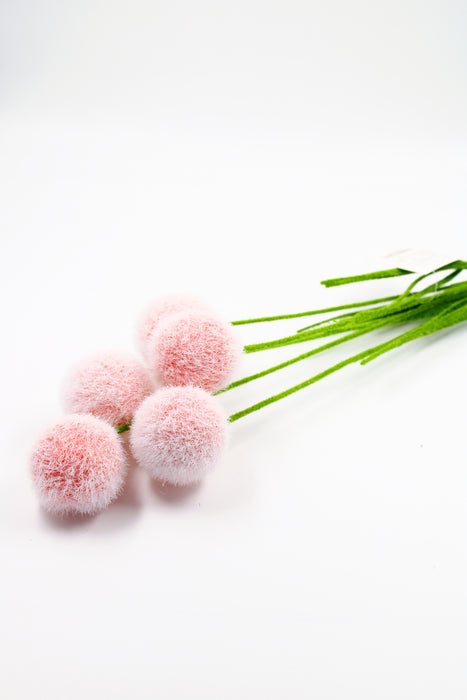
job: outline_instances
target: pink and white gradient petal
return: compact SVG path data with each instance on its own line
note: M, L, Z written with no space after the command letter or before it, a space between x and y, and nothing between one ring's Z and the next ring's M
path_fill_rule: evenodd
M130 444L133 455L139 464L155 479L178 486L183 486L199 482L211 471L222 457L228 441L228 421L218 400L200 388L190 387L171 387L160 390L145 400L136 413L130 433Z
M109 424L93 416L79 415L68 415L45 430L36 443L31 456L30 467L34 487L42 507L56 515L77 514L94 514L105 508L119 493L123 486L127 472L126 459L119 436Z

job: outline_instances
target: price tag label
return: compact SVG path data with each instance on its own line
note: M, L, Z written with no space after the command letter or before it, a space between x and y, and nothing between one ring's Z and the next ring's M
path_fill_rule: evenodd
M384 256L378 259L378 263L381 269L399 268L420 274L426 274L436 269L452 262L458 258L448 254L438 253L430 251L414 249L403 249Z

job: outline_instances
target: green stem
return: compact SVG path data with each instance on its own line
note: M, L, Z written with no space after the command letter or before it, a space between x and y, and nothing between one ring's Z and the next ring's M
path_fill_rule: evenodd
M432 293L433 293L432 298L437 298L441 292L446 290L446 284L457 276L461 271L461 269L455 269L455 270L437 282L433 283L421 290L417 292L412 291L419 282L436 273L436 271L431 272L420 276L411 283L406 289L394 302L390 303L387 307L390 311L399 308L409 296L412 300L420 299Z
M362 361L362 364L366 364L380 356L382 354L413 340L429 335L467 320L467 302L464 298L463 300L452 304L433 318L421 324L415 328L373 349L371 353Z
M238 320L231 322L231 325L242 325L258 323L292 319L305 317L315 315L356 308L389 301L396 300L399 295L395 295L371 300L354 303L331 307L296 313L290 314L285 314L273 316L269 316Z
M413 272L399 268L393 268L391 269L383 270L364 274L346 277L326 279L320 282L326 287L340 286L346 284L364 281L374 280L412 274Z
M236 413L232 414L229 418L229 422L233 422L268 405L278 401L309 386L350 364L364 358L369 351L367 350L343 361L333 366L303 382L253 405Z
M349 331L362 330L370 331L375 327L374 323L376 319L372 318L367 321L363 320L356 322L352 318L352 322L345 320L309 331L294 334L286 337L251 345L246 345L244 349L246 353L257 352L277 348L309 341ZM405 322L408 311L404 310L395 313L387 317L383 325L390 325Z
M291 359L268 368L262 371L235 381L226 387L216 392L214 395L218 395L262 377L301 361L319 353L337 346L362 335L368 331L364 330L351 333L344 337L338 339L307 352L299 355Z
M446 290L445 285L460 273L462 269L457 269L439 281L428 286L418 292L410 292L416 284L427 275L418 278L400 295L393 298L393 303L376 307L370 310L370 313L374 313L375 318L379 316L379 311L383 311L383 315L388 314L397 309L402 305L402 301L406 307L407 301L413 302L423 297L427 298L427 295L433 295L428 297L430 300L437 298L440 292ZM355 317L357 313L342 314L308 326L300 329L296 332L301 333L316 327L332 323L346 317ZM457 285L450 285L448 289L450 290ZM361 318L364 312L358 312Z
M436 294L426 297L420 297L421 292L407 297L396 308L391 305L383 306L357 312L349 319L344 318L334 321L330 319L328 324L308 331L303 331L281 338L256 344L246 345L244 350L248 353L271 349L299 343L343 332L354 331L372 324L375 320L384 318L388 320L386 326L434 315L440 308L448 303L464 296L467 289L467 282L459 284L445 287Z
M413 272L399 268L393 268L391 269L353 276L323 280L321 284L327 287L339 286L341 285L363 281L394 277L409 274L413 274ZM451 269L458 270L467 269L467 261L457 260L436 269L428 274Z
M437 272L438 271L448 270L451 269L462 270L467 269L467 261L459 260L457 260L438 268Z
M349 333L342 338L340 338L301 354L291 359L268 368L262 371L235 381L225 388L218 391L215 395L220 394L284 368L317 354L325 350L330 349L348 341L378 329L385 327L389 324L386 319L380 319L358 330ZM404 321L410 322L408 315L400 323Z
M397 301L402 295L393 295L391 296L377 298L370 300L330 307L289 314L283 314L272 316L257 317L232 321L231 325L235 326L292 319L324 314L351 309L356 309L367 306L388 302ZM461 272L460 267L445 278L437 283L431 285L422 291L425 295L433 291L435 292ZM423 293L418 291L417 293L406 295L409 297L417 297ZM313 324L312 326L308 326L297 331L302 332L319 324ZM333 319L329 319L321 323L325 323ZM451 288L456 285L450 285Z
M440 280L436 282L431 284L416 294L421 295L426 295L432 293L436 293L443 288L445 288L447 283L459 275L462 270L460 268L454 270L446 276ZM456 285L450 285L450 289Z
M131 422L129 422L127 423L117 427L116 430L118 434L121 434L131 429Z
M268 405L278 401L311 385L339 370L355 362L362 361L362 364L376 358L382 354L413 340L431 334L448 327L467 320L467 304L465 300L455 303L430 320L421 324L416 328L399 336L391 341L383 343L350 357L315 375L307 380L288 389L231 415L228 421L233 422Z
M297 333L303 333L320 327L324 327L328 325L332 325L341 320L346 319L355 318L356 314L355 312L351 313L341 314L310 325L306 327L301 328L297 330ZM379 306L375 307L370 311L376 311L388 308L384 305Z

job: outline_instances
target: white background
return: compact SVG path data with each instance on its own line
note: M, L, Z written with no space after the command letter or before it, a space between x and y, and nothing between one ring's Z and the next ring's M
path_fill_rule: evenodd
M1 694L6 700L80 698L208 700L415 700L464 700L467 696L467 606L466 327L409 346L365 367L356 366L233 425L229 455L201 488L179 493L154 486L134 467L123 497L99 517L59 523L38 508L28 477L28 454L39 431L61 415L59 396L63 375L82 355L106 349L133 350L134 318L149 299L177 290L205 296L227 319L299 310L399 292L407 282L399 279L326 291L318 282L325 277L372 270L375 256L408 246L441 250L466 259L467 109L466 3L446 0L410 2L258 0L215 1L3 0L0 9L1 81L0 177L2 341L0 546L2 563L0 617ZM222 403L233 412L307 377L369 342L362 342L226 394ZM242 341L276 337L304 323L239 328ZM281 351L245 356L241 375L294 355Z

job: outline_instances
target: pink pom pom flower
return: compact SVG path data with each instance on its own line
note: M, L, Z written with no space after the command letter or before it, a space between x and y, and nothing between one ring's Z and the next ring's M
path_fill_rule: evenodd
M148 361L150 356L149 351L150 343L154 332L162 321L170 316L181 312L202 311L208 311L207 305L198 298L187 295L177 294L173 294L156 300L147 306L141 315L137 324L136 333L136 340L137 346L145 360Z
M161 389L145 400L135 415L130 433L130 446L135 459L155 479L179 486L197 483L214 467L221 457L227 444L228 430L228 423L218 400L201 389L193 387L172 387Z
M174 314L161 322L152 339L149 365L156 380L167 386L196 386L210 392L214 392L226 386L231 378L239 360L241 350L231 325L211 314L195 312Z
M120 492L126 476L126 463L124 453L119 436L109 424L93 416L77 415L68 415L47 429L38 440L32 454L30 463L33 483L41 504L47 510L57 515L74 514L94 514L106 507Z
M130 355L118 353L102 353L94 356L80 363L68 378L65 384L63 394L63 401L66 412L90 414L109 422L112 426L116 427L130 422L137 408L146 397L152 393L153 389L152 381L148 372L141 363Z

